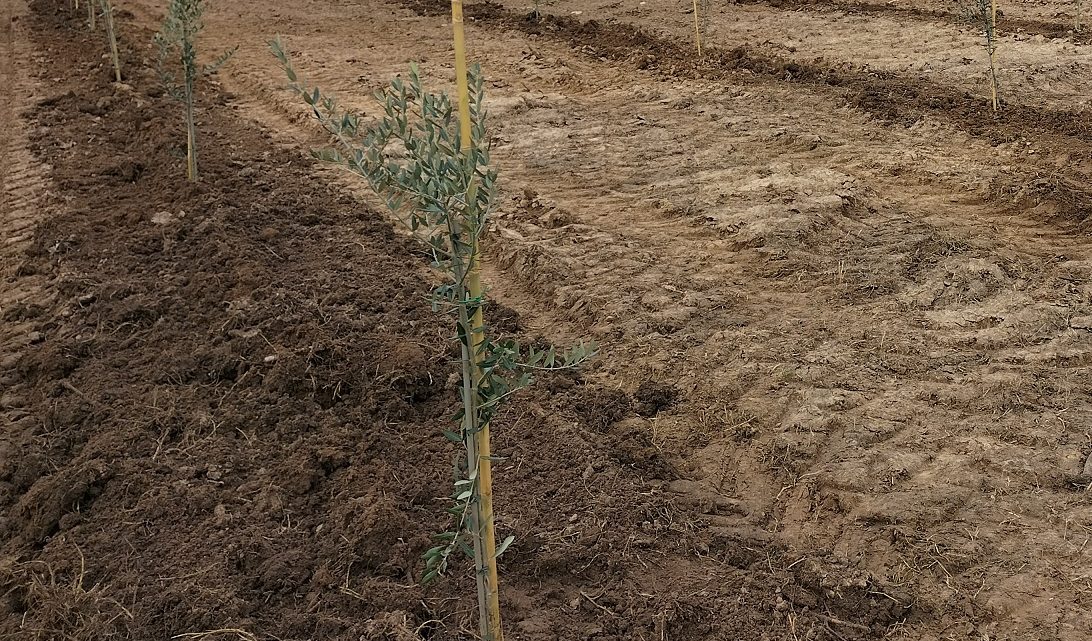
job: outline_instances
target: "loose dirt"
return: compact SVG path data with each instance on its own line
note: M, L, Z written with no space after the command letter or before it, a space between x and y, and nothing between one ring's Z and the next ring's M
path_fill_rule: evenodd
M36 0L27 14L17 3L19 29L6 32L5 46L28 52L4 73L36 74L25 113L5 115L6 150L20 171L38 171L48 190L37 227L5 274L4 327L30 331L28 341L5 343L5 406L22 414L4 427L0 479L0 635L15 639L472 639L472 580L465 564L433 588L420 587L421 553L442 528L453 453L438 434L454 409L451 331L428 309L425 258L364 202L330 183L298 149L285 148L234 113L247 105L211 84L200 101L202 183L183 181L180 110L165 99L145 61L149 34L121 7L126 85L112 85L107 61L86 54L99 45L64 1ZM595 377L553 376L522 397L498 421L500 533L518 536L503 561L505 610L512 638L873 638L913 615L912 598L857 571L791 552L758 528L712 527L722 514L734 514L742 505L696 486L660 448L649 420L673 413L681 400L677 385L646 377L633 390L620 390ZM501 330L534 339L520 314L500 307L490 310ZM38 294L29 303L15 294L32 286ZM18 209L14 200L5 200L5 216Z
M867 7L849 18L813 4L716 7L708 25L708 58L689 55L689 1L657 5L558 0L537 20L526 2L468 5L470 53L485 69L495 157L506 193L487 251L502 330L531 339L596 338L604 352L581 376L545 379L497 421L499 527L518 538L502 562L509 636L520 639L1083 639L1088 628L1090 511L1084 463L1092 447L1092 245L1087 234L1090 135L1075 80L1086 63L1080 44L1013 39L1010 60L1025 61L1004 115L987 114L977 79L885 61L881 43L900 20L904 38L930 43L921 59L960 55L964 34L923 2L908 23ZM10 283L34 283L46 302L24 313L35 343L10 349L25 427L4 432L17 456L0 461L2 628L15 638L152 639L222 630L206 638L353 639L472 638L473 606L466 566L429 590L419 587L420 553L441 528L452 453L437 435L453 409L449 331L424 302L432 276L357 184L305 160L322 135L287 91L263 40L283 33L304 77L368 113L370 92L417 60L432 86L445 88L452 75L446 5L323 0L275 7L249 0L211 5L202 48L243 47L202 101L204 183L192 189L179 177L181 126L143 61L160 6L139 0L120 3L131 89L110 86L108 62L79 52L97 50L64 2L37 0L20 46L36 50L39 94L15 129L30 132L33 160L57 193ZM1034 83L1046 55L1077 70L1047 91ZM802 19L810 36L783 47L787 26Z

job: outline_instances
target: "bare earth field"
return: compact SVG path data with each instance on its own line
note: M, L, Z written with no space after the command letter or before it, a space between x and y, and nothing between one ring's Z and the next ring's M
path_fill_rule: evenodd
M959 639L1084 641L1092 627L1092 324L1092 46L1064 2L1002 4L1002 114L988 112L985 53L942 2L751 1L708 6L703 59L693 53L690 2L554 0L536 17L528 0L468 4L470 56L484 67L494 153L505 196L486 250L497 327L523 339L596 339L603 353L579 375L548 377L520 397L496 424L498 528L518 537L500 565L508 637L528 640ZM221 1L210 4L201 50L241 49L201 97L203 184L184 183L180 111L157 90L150 39L164 8L157 0L118 0L127 85L113 87L101 42L63 0L4 0L1 76L17 98L2 105L0 315L0 639L452 639L475 639L471 571L464 565L435 587L420 588L421 553L440 528L452 455L438 434L453 409L452 342L424 299L433 275L355 180L308 160L323 133L289 92L265 41L279 33L294 53L301 77L369 114L372 92L416 60L433 88L453 82L448 5L434 0Z

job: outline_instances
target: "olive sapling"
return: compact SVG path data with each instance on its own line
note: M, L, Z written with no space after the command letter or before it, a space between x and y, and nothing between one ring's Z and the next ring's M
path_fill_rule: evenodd
M160 31L154 39L159 51L158 68L164 86L170 96L184 105L187 140L187 179L195 183L198 178L195 102L196 83L199 78L212 74L234 54L237 47L230 49L210 64L198 66L195 39L202 27L203 0L171 0L168 10ZM182 74L181 83L176 78L175 72L170 70L175 60L180 63Z

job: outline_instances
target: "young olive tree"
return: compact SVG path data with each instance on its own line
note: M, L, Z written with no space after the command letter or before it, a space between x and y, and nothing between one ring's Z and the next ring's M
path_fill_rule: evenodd
M496 340L482 319L486 300L480 285L480 244L497 197L497 173L490 165L483 101L483 79L479 68L468 71L469 96L458 110L446 94L425 92L416 65L411 66L407 81L397 77L375 95L383 112L372 121L340 107L334 98L301 83L280 39L269 43L289 79L289 85L311 109L314 116L332 137L334 148L313 152L317 158L340 165L363 178L399 221L427 249L444 280L432 293L433 310L451 314L461 355L460 411L454 417L459 429L443 431L447 438L465 449L452 493L455 528L437 536L439 544L425 552L424 583L435 579L448 568L451 555L461 549L475 560L482 639L501 641L496 579L496 559L513 540L510 536L497 546L492 511L491 454L489 448L489 423L503 402L530 383L534 371L574 368L592 356L595 347L582 343L566 351L523 349L513 340ZM463 113L469 132L460 125L460 110L469 109Z
M198 66L197 53L194 41L202 26L203 0L171 0L160 31L153 39L159 50L158 68L164 87L170 96L184 105L187 134L187 177L192 183L198 180L195 105L195 88L198 78L212 74L234 54L237 47L230 49L210 64ZM171 70L177 60L183 76L181 82L177 81L176 72Z
M991 94L991 102L993 110L997 111L1000 106L998 95L1000 88L997 72L996 55L998 44L996 25L997 12L996 5L996 0L965 0L963 7L964 19L982 32L984 39L983 45L988 55L990 72Z
M528 15L528 19L532 22L538 22L543 18L543 14L541 10L542 6L552 4L552 0L532 0L532 12Z

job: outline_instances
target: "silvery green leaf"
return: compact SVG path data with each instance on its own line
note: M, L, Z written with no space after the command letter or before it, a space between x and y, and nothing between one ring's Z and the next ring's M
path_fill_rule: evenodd
M515 539L515 535L509 535L497 547L495 555L495 558L499 558L508 548L512 543Z

